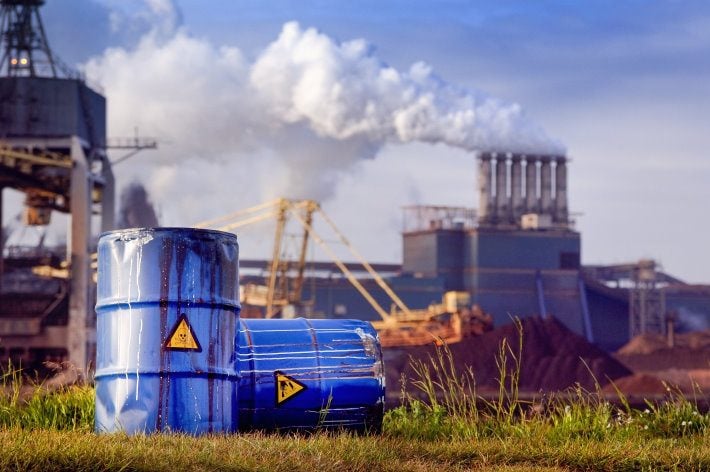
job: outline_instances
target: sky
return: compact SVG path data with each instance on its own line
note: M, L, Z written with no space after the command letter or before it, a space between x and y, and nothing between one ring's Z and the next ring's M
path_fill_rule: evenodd
M108 96L109 136L146 135L159 139L159 151L145 152L115 167L119 186L138 181L146 186L165 226L189 225L279 196L316 199L368 261L395 262L401 261L402 206L418 204L477 207L476 164L472 149L506 140L514 147L565 150L569 158L569 203L581 235L583 264L613 264L653 258L675 277L694 283L710 283L710 219L705 207L710 198L710 3L703 1L568 1L362 0L358 1L210 0L48 0L42 14L52 48L68 64L79 69ZM242 258L268 257L271 241L267 227L240 234Z

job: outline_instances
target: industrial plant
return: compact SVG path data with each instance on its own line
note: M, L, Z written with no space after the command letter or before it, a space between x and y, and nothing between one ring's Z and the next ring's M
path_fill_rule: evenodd
M372 264L354 250L352 260L307 261L308 244L328 245L314 229L313 218L327 218L316 202L280 200L238 212L225 220L205 222L204 227L233 231L257 219L263 210L278 223L271 260L250 259L248 248L242 248L242 315L246 317L274 317L353 318L374 321L385 347L428 344L440 338L452 343L467 343L486 330L510 323L513 317L553 318L607 352L617 349L639 334L651 333L664 336L672 343L674 334L710 325L710 285L689 285L664 272L654 259L607 266L582 265L582 235L576 231L568 203L568 158L564 155L525 154L497 148L472 154L470 173L478 176L478 208L415 206L403 208L402 263ZM49 47L40 16L43 0L0 0L0 216L2 212L2 189L13 189L24 193L23 225L46 227L55 211L70 216L66 247L7 245L9 226L4 226L0 246L0 361L39 367L46 361L69 361L82 370L91 367L95 354L95 235L116 227L115 183L109 153L111 149L139 150L156 145L150 141L106 137L106 98L77 73L61 63ZM293 218L302 230L302 249L292 260L282 257L282 240L287 218ZM332 223L338 238L351 246Z

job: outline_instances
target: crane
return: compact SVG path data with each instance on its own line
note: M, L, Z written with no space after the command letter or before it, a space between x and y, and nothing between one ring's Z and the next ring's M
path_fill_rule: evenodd
M315 200L292 200L280 198L214 219L201 222L194 226L201 228L210 228L226 231L230 231L275 217L277 222L272 257L269 270L266 306L266 318L274 317L277 306L282 306L288 303L300 303L301 299L305 273L307 248L309 239L313 239L326 252L346 278L367 301L385 322L392 323L392 317L363 286L332 248L313 227L314 216L317 214L324 220L337 236L338 240L351 252L375 281L385 292L399 309L409 317L413 316L411 311L383 279L361 255L327 215ZM301 225L303 233L296 269L296 275L290 291L276 286L280 270L283 274L288 267L281 259L286 223L290 216Z
M316 201L279 198L217 218L198 223L195 227L231 231L266 220L275 219L276 225L272 257L269 262L265 286L254 287L249 291L245 286L245 297L249 302L264 307L266 318L277 316L286 305L303 306L302 293L305 278L306 256L309 241L312 240L321 247L350 283L382 319L372 323L379 331L384 346L390 345L423 344L442 338L450 342L456 342L462 338L462 320L458 307L446 302L449 295L460 296L459 292L449 292L442 303L432 304L424 309L410 309L382 277L358 251ZM337 241L344 246L374 281L393 302L389 312L377 301L350 269L338 256L333 248L314 227L314 220L317 215L335 235ZM286 226L290 220L298 223L302 231L301 242L298 255L294 262L284 261L283 252ZM485 314L478 314L474 311L466 314L464 322L478 319L487 328ZM289 272L296 275L289 281L287 276ZM448 315L448 319L443 322L440 315Z

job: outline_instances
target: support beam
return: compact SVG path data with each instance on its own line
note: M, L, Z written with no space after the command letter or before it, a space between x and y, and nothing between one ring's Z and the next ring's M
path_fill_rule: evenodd
M71 178L70 198L71 220L68 252L70 256L71 286L67 335L67 345L69 361L81 372L85 373L88 366L87 351L89 311L90 261L89 241L90 231L91 201L91 177L85 153L78 137L71 137L71 155L73 163Z
M104 157L102 164L102 176L104 183L101 196L101 231L103 232L110 231L115 229L115 181L112 166L107 157Z

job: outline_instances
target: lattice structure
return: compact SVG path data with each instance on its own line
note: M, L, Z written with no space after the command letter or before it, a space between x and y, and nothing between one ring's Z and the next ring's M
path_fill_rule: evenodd
M34 77L38 76L57 77L57 65L48 44L39 12L39 8L44 4L44 0L0 0L0 32L3 45L3 53L0 63L0 76L9 76L14 77L27 76Z
M666 311L664 291L658 280L655 261L649 260L643 260L638 263L633 272L634 281L635 285L629 289L629 306L630 336L633 337L642 334L650 333L666 335Z

